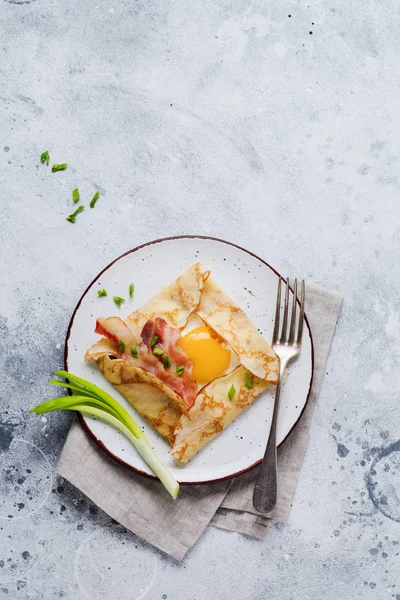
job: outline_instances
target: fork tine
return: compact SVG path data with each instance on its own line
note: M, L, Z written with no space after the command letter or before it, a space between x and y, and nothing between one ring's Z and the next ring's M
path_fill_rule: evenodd
M306 281L302 280L301 287L301 297L300 304L301 302L300 311L299 322L298 335L296 343L299 345L301 344L303 328L304 318L305 293L305 282Z
M291 319L290 330L289 339L289 343L293 343L295 338L296 313L297 305L297 278L295 278L293 292L292 306Z
M278 286L276 303L276 307L275 318L273 334L272 343L275 344L278 340L279 332L280 318L280 314L281 292L281 278L279 278L278 282Z
M288 341L287 330L288 316L289 300L289 278L287 278L286 283L285 298L284 315L281 336L281 342L286 342Z

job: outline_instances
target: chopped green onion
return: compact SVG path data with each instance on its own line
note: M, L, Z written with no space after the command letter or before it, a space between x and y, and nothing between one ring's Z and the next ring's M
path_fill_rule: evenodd
M153 353L158 356L161 356L164 352L161 348L157 347L153 349Z
M75 188L72 192L72 194L73 202L76 203L79 201L80 197L79 189L77 188Z
M134 293L135 287L133 283L131 283L129 287L129 294L130 298L132 298Z
M179 376L183 374L185 367L185 365L182 365L178 366L176 370L176 374Z
M159 338L158 334L157 336L156 334L151 340L150 342L150 346L153 347L157 342Z
M236 389L234 385L232 383L232 385L228 392L228 397L230 401L231 401L234 396L236 392Z
M125 352L125 343L123 341L119 340L117 346L118 344L118 347L121 352Z
M248 389L251 389L253 384L253 379L252 375L248 372L246 372L245 379L245 384Z
M107 291L105 289L101 289L100 291L99 289L97 293L99 297L103 297L107 296Z
M166 354L165 353L162 357L162 362L165 368L169 368L171 367L171 363L168 355Z
M90 203L90 208L94 208L96 203L100 196L99 190L98 192L97 190L93 197Z
M68 165L65 163L61 163L63 164L53 164L52 168L52 172L62 171L66 169Z
M40 159L42 164L46 164L47 167L49 165L50 157L49 152L47 151L46 151L41 154Z
M115 303L118 307L122 307L121 306L125 301L125 299L118 296L113 296L113 299Z
M84 206L82 205L78 207L76 211L67 217L66 220L72 223L75 223L77 215L84 210Z
M140 427L126 410L109 394L97 386L66 371L59 370L54 375L66 378L73 383L66 383L55 380L49 381L57 385L62 385L76 392L75 395L55 398L41 404L30 410L38 415L57 410L73 410L97 418L118 429L129 439L139 453L173 498L177 497L179 490L179 484L154 452L148 439Z
M131 346L130 349L132 357L137 358L138 358L138 351L136 347Z

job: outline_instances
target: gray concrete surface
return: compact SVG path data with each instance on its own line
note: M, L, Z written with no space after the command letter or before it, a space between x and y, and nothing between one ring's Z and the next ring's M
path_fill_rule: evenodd
M293 0L275 1L96 0L92 2L43 0L29 2L0 0L0 224L1 249L0 340L1 396L0 463L3 469L0 499L0 575L0 599L184 600L221 599L282 600L400 600L400 401L399 125L399 7L396 1ZM54 473L70 420L69 415L57 414L42 420L27 413L29 407L51 395L46 378L62 363L65 331L78 297L99 270L124 251L153 238L184 233L208 234L238 242L266 259L284 273L304 275L308 280L344 294L345 298L289 523L271 526L264 542L210 528L179 565L126 532ZM98 188L103 192L95 211L85 210L73 225L64 220L71 211L71 190L78 185L86 202ZM53 174L38 162L41 151L48 149L54 162L68 162L67 172Z

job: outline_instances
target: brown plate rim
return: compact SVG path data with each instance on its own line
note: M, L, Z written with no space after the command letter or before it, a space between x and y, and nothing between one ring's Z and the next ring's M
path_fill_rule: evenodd
M100 277L106 271L114 264L122 258L143 248L162 242L183 239L198 239L216 241L236 248L244 252L258 260L270 269L280 278L285 281L281 274L267 262L254 253L232 242L220 238L195 234L193 235L180 235L161 238L147 242L127 251L119 256L107 265L92 281L87 287L81 296L72 314L67 330L64 348L64 366L66 371L68 371L68 344L75 315L79 308L83 299L91 288ZM91 430L82 414L78 413L83 426L89 435L106 453L120 464L137 473L151 479L157 479L155 476L145 472L127 463L119 457L112 453L102 441L96 437ZM306 400L297 420L279 445L282 446L301 419L309 400L314 376L314 343L311 328L306 314L305 317L305 322L309 332L311 344L311 375ZM252 469L262 462L261 458L244 469L224 477L217 478L199 482L177 482L181 485L199 485L227 480L242 474Z

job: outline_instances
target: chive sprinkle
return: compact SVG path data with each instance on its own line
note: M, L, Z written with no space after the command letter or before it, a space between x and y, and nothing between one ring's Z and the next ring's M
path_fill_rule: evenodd
M130 349L132 357L137 358L138 358L138 351L136 347L131 346Z
M66 220L72 223L75 223L77 215L84 210L84 206L82 205L80 205L75 212L70 215L66 218Z
M159 338L159 337L160 336L156 335L151 339L150 346L152 347L156 344Z
M119 340L117 346L118 344L118 347L121 352L125 352L125 343L123 341Z
M252 375L248 372L246 372L245 379L245 384L248 389L251 389L253 384L253 380Z
M178 366L176 370L176 374L179 376L182 375L185 368L185 365L182 365Z
M61 163L63 164L53 164L52 168L52 172L62 171L66 169L68 165L65 163Z
M100 291L99 289L97 293L99 297L103 297L107 296L107 291L105 289L101 289Z
M234 396L236 392L235 386L232 383L232 385L228 392L228 397L231 402Z
M161 356L163 354L163 350L160 348L157 347L153 349L153 354L158 355L156 356Z
M98 192L97 190L93 197L90 203L90 208L94 208L96 203L100 196L99 190Z
M50 157L49 152L47 151L46 151L41 154L40 159L42 164L46 164L47 167L49 165Z
M133 283L131 283L129 287L129 294L130 298L132 298L135 290L135 287Z
M115 303L118 307L122 307L121 306L125 301L125 299L118 296L113 296L113 299Z
M162 362L165 368L169 368L171 367L171 363L168 355L166 354L165 353L162 357Z
M73 202L76 203L79 201L80 197L79 189L77 188L75 188L72 192L72 194Z

